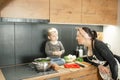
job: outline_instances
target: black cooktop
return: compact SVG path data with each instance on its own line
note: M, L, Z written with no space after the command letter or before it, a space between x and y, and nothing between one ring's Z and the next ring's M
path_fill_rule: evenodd
M56 71L51 68L46 71L38 71L30 64L27 64L23 65L15 66L3 68L1 69L3 73L4 77L5 75L6 80L21 80L27 78L36 77L37 76L41 76L49 74L57 73L57 71Z

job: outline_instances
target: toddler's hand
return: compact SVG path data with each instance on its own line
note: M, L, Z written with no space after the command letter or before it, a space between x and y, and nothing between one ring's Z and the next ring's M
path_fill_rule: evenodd
M55 51L54 50L53 55L56 55L61 56L62 52L63 51Z
M55 51L54 50L53 55L57 55L57 52Z
M63 51L57 51L58 55L61 56L62 52Z

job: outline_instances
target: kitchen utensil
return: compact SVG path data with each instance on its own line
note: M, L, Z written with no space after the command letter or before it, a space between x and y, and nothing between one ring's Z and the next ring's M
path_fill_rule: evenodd
M71 64L67 63L63 65L65 66L63 67L68 68L79 68L81 67L77 64L73 63Z
M35 68L39 71L45 71L49 69L51 67L50 58L38 58L33 61L35 62L31 62L35 65Z

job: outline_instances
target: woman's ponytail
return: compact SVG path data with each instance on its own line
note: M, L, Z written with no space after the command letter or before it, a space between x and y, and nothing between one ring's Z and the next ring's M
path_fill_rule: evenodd
M92 38L93 40L97 38L97 32L95 30L91 31L92 33Z

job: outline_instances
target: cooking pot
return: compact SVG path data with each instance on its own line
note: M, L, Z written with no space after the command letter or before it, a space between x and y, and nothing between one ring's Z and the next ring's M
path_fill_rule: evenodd
M51 62L50 64L51 59L49 58L38 58L33 61L35 62L31 62L35 65L35 68L39 71L44 71L48 70L51 66Z

